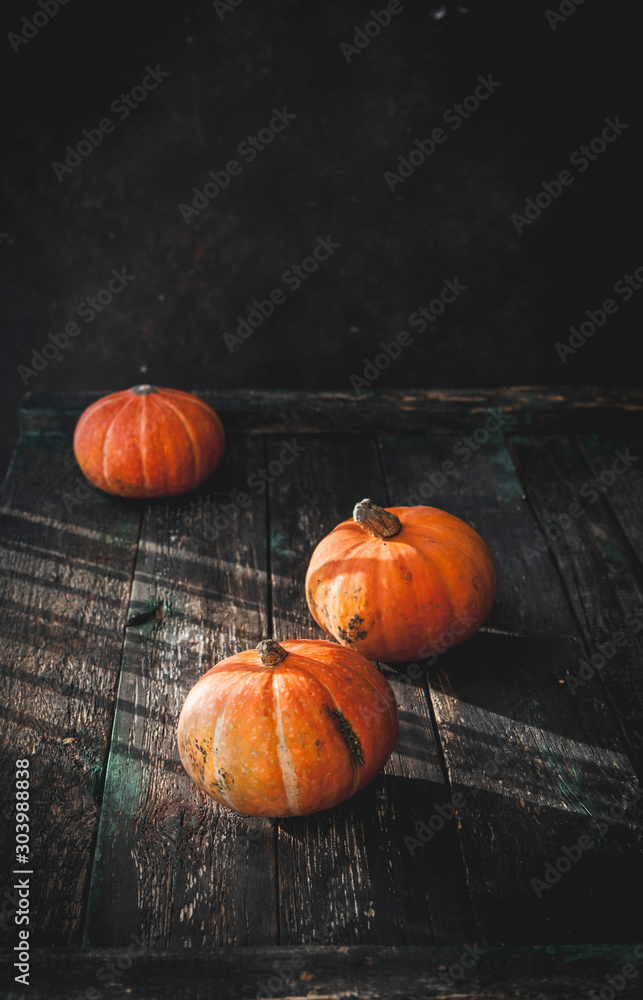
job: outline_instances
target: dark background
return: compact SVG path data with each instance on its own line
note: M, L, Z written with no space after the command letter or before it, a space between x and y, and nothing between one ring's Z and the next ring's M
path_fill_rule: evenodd
M383 3L244 0L220 18L211 2L144 5L69 2L15 54L6 36L40 9L35 0L12 0L3 6L4 129L1 230L3 357L0 465L4 472L17 432L17 411L22 393L60 388L120 389L143 381L183 388L286 387L352 389L350 378L408 323L409 314L439 294L444 279L458 277L468 290L378 378L375 387L553 384L640 385L634 340L643 301L636 295L563 365L553 345L612 293L615 281L643 264L637 75L640 53L634 6L586 0L552 30L543 3L462 0L462 4L401 0L404 10L348 64L340 49ZM328 235L342 246L231 355L222 338L251 307L250 300L284 287L280 275ZM392 194L382 175L421 138L443 124L442 113L474 91L479 73L501 82L501 86L443 145ZM112 267L137 276L72 342L26 385L16 366L31 365L32 353L76 317L76 305L106 286ZM243 172L187 225L177 208L233 157L243 163ZM576 180L534 223L518 233L509 217L566 167ZM51 165L107 115L116 123L114 131L60 183ZM573 151L600 134L606 117L618 116L630 126L583 174L568 163ZM236 152L241 141L268 125L276 106L298 116L251 164ZM112 101L141 83L149 63L170 74L124 122L109 110Z

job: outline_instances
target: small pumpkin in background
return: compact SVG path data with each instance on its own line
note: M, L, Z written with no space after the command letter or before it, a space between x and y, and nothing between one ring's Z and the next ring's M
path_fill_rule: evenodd
M80 468L91 483L108 493L131 498L151 498L178 495L198 487L216 468L225 450L225 433L221 422L215 411L199 397L183 391L140 384L130 389L110 394L90 405L82 414L75 429L73 447Z
M495 568L488 547L478 533L464 521L440 509L426 506L381 508L367 498L356 505L352 520L343 521L319 543L312 554L305 581L306 598L313 618L327 632L372 661L399 662L422 659L463 642L479 629L493 605L496 591Z
M197 786L226 808L251 816L286 817L308 814L333 807L359 791L377 775L392 752L399 732L398 714L393 690L382 674L357 652L326 640L264 640L254 649L244 650L217 663L192 687L181 710L178 727L178 746L183 766Z

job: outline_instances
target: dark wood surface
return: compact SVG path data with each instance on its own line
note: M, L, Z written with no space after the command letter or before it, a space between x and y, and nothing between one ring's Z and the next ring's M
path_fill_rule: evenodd
M639 1000L642 994L643 947L631 944L584 947L507 947L474 945L453 947L315 946L252 948L187 949L156 952L133 942L130 949L43 950L34 954L34 982L30 988L12 987L2 994L5 1000L68 1000L76 998L123 1000L211 1000L218 997L234 1000L271 1000L347 1000L352 997L376 1000L579 1000L614 994L625 1000ZM9 956L0 952L0 968L10 976ZM471 966L464 971L463 960Z
M103 960L101 949L126 949L133 936L158 953L172 950L175 974L206 977L207 962L231 962L235 952L270 965L271 948L290 946L324 965L329 954L372 957L377 967L327 983L327 993L378 984L377 996L421 995L409 985L390 986L401 955L436 956L435 948L477 945L519 963L520 946L575 946L579 962L589 946L634 942L641 889L642 643L635 612L643 607L643 392L587 389L373 393L364 399L329 393L203 393L217 408L229 433L226 456L212 478L192 495L145 504L90 491L78 504L68 500L82 481L71 451L71 431L81 411L98 393L27 398L22 414L22 436L0 498L2 717L2 886L12 887L14 760L28 755L32 771L31 947L92 950L41 954L76 981ZM449 460L455 468L425 501L469 521L489 543L498 573L498 598L482 631L412 676L405 665L380 665L396 691L401 723L399 744L381 775L357 796L330 812L288 820L254 820L223 810L198 792L181 768L176 745L177 714L190 687L211 664L262 639L322 636L306 607L302 581L315 544L366 495L385 505L401 504ZM248 477L277 460L284 442L296 440L301 454L261 493ZM162 996L165 959L150 953L132 963L132 977L151 971L146 996ZM460 443L484 426L489 408L501 408L503 426L464 459ZM626 448L634 459L591 501L587 487ZM417 829L457 795L458 808L427 844L417 841ZM458 983L462 996L505 996L479 971ZM541 552L535 542L576 501L582 513ZM223 530L212 530L217 514L243 490L252 503ZM590 844L553 884L542 883L546 873L583 838ZM0 942L8 950L16 943L11 901L4 898ZM560 975L556 996L576 996L582 981ZM324 984L321 970L298 985L302 996ZM589 661L606 642L615 650L598 670Z
M625 389L567 386L558 388L527 386L468 389L365 390L358 395L352 391L256 390L195 390L226 417L226 428L252 434L309 432L336 430L343 434L359 431L424 428L440 433L459 428L472 431L483 423L489 409L501 409L507 429L559 429L562 425L569 430L627 428L643 416L643 398L639 389ZM52 419L61 433L71 433L83 408L106 393L98 389L77 392L27 393L23 404L20 423L22 431L52 428Z

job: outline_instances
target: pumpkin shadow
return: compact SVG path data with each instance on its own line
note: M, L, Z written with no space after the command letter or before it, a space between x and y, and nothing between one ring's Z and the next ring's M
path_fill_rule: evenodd
M513 635L481 630L465 642L441 654L435 663L421 663L423 674L416 683L427 683L431 695L435 697L446 696L495 714L573 739L585 739L586 731L580 720L581 706L587 697L594 702L602 697L598 679L576 691L572 679L578 676L585 660L585 652L577 638L546 633ZM384 664L383 673L390 679L409 679L409 663Z
M326 940L319 939L313 943L344 944L362 942L427 945L435 942L435 923L453 920L450 930L457 940L463 933L467 940L475 940L476 929L466 883L466 874L461 856L454 808L447 809L448 819L437 818L438 829L428 846L415 838L421 820L431 816L435 807L450 799L440 782L381 773L367 787L336 807L307 816L278 820L279 858L307 873L305 895L315 901L315 925L329 927ZM343 882L348 875L357 882L355 893L360 903L360 912L338 912Z
M292 871L306 871L305 899L315 900L315 926L333 925L332 936L316 943L344 944L362 942L423 945L449 940L515 944L617 942L631 939L631 914L637 906L643 862L626 849L634 831L634 814L602 836L597 821L579 804L576 810L533 795L523 774L502 769L490 774L482 764L493 756L494 745L481 739L476 748L477 760L449 787L439 781L381 773L367 788L333 809L303 817L277 821L280 863ZM547 869L585 834L591 842L592 850L580 851L580 860L562 864L539 894L534 890L534 879L542 880ZM343 884L348 876L355 884L354 893L359 905L357 914L342 912Z

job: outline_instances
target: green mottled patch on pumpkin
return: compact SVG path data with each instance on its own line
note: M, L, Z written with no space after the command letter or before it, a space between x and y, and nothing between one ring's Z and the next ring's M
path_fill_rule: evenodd
M324 703L324 708L329 716L333 719L354 761L359 765L363 765L364 761L361 743L352 726L340 710Z

